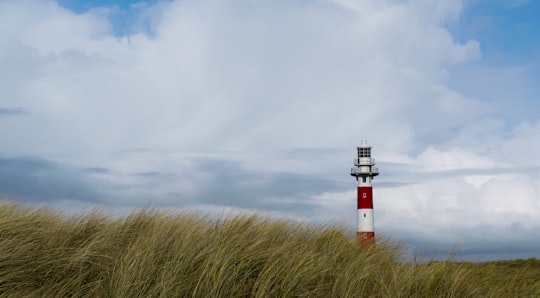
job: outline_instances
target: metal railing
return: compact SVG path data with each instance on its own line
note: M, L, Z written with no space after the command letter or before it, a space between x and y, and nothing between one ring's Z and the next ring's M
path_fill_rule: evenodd
M365 167L354 167L356 168L351 168L351 175L362 175L362 174L375 176L379 174L378 168L376 167L371 167L366 169Z
M361 158L357 158L353 160L355 166L373 166L375 163L375 159L373 158L367 157L363 157Z

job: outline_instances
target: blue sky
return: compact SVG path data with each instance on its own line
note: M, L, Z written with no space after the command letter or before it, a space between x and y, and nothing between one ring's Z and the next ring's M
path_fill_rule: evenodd
M464 72L469 73L464 75L459 67L449 85L462 90L469 95L491 97L495 97L494 92L499 93L501 91L477 82L477 84L466 84L461 81L471 81L469 75L482 76L487 75L483 72L496 72L507 67L519 72L520 78L515 78L516 83L512 89L503 92L508 92L507 96L512 97L512 108L519 111L511 122L516 123L526 119L532 121L537 117L536 109L540 107L537 97L539 89L536 83L540 77L539 65L540 61L540 36L538 32L540 21L537 17L537 13L540 9L540 4L536 1L494 1L479 0L465 2L463 11L458 22L448 26L454 37L462 41L471 39L478 40L483 57L466 66ZM508 80L505 73L500 73L499 81Z
M57 2L57 3L77 13L83 13L94 8L99 7L115 7L113 6L119 7L123 9L128 9L132 6L139 3L143 3L152 4L157 2L156 0L136 1L127 0L123 1L119 1L95 0L84 1L74 0L61 0Z
M315 222L341 224L355 231L355 180L348 175L357 144L367 138L381 173L374 182L375 225L377 233L408 244L411 254L444 255L457 244L461 257L476 260L539 257L540 201L540 105L537 99L540 55L539 21L534 16L540 5L533 1L426 1L420 0L394 1L316 0L312 1L264 0L98 1L0 0L0 153L0 197L29 204L53 206L71 212L98 207L121 213L147 206L177 210L196 210L211 214L251 211Z
M155 4L160 1L155 0L135 1L128 0L122 1L93 0L91 1L66 0L60 0L56 3L78 14L83 14L93 10L107 10L106 15L113 28L113 33L117 36L123 36L130 35L142 30L147 33L151 34L151 30L148 28L149 24L145 23L144 14L145 9ZM144 23L142 27L140 26L141 22ZM169 0L161 1L162 2L166 2Z
M473 38L477 40L481 43L483 56L486 63L503 65L521 63L530 63L531 60L537 62L540 58L540 37L537 32L540 21L537 16L537 12L540 11L540 4L536 1L471 1L471 3L465 5L464 13L459 23L458 29L454 32L458 38L468 39Z

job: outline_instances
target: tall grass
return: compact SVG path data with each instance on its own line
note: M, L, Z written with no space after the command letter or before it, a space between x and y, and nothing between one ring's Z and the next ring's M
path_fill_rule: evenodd
M400 249L388 242L379 243L374 249L358 248L343 229L332 227L314 227L299 223L266 219L255 215L216 219L207 218L189 214L170 214L147 210L140 211L119 219L113 219L95 212L80 217L64 216L47 209L33 209L11 204L0 205L0 296L21 297L453 297L503 297L527 295L540 295L540 284L538 280L540 264L531 261L530 268L514 267L509 272L521 273L524 278L508 278L508 267L489 264L477 264L446 262L419 264L400 262Z

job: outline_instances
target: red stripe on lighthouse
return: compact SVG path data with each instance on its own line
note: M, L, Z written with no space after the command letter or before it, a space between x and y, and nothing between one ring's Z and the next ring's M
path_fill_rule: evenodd
M372 188L373 187L358 187L357 190L358 191L357 196L357 203L358 209L373 209Z
M373 232L357 232L357 240L360 245L363 245L370 246L375 244L375 233Z

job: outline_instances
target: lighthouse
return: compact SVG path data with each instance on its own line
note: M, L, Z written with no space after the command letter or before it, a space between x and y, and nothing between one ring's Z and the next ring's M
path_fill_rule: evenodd
M374 167L375 163L375 159L371 158L371 146L368 146L367 141L361 141L361 145L357 149L357 157L354 161L354 166L351 170L350 174L356 178L357 182L357 240L360 245L373 245L375 242L374 223L373 206L373 201L372 182L373 178L379 174L378 168Z

